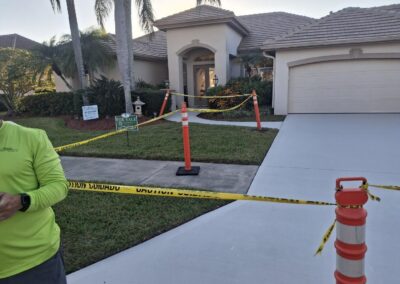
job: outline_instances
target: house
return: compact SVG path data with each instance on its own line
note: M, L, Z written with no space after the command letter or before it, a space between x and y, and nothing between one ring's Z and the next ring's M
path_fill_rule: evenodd
M300 25L312 23L314 19L306 17L282 12L266 13L242 16L237 16L231 11L208 5L203 5L157 20L154 24L159 30L151 36L147 35L134 39L133 44L135 63L135 79L155 84L169 80L171 88L177 92L200 96L204 94L206 89L215 85L215 83L224 84L232 77L239 77L245 75L238 56L242 54L255 53L262 53L261 48L264 41L285 33ZM108 70L101 70L101 74L113 79L120 80L118 69L116 64L115 67ZM195 98L189 98L189 106L200 106L203 100L199 100ZM180 103L180 98L173 97L173 108Z
M202 96L207 88L214 86L218 82L221 86L231 78L244 76L240 55L258 53L273 59L273 107L276 114L301 113L333 113L400 112L400 104L400 5L393 5L369 8L347 8L328 15L318 20L302 16L281 12L236 16L233 12L213 6L203 5L157 20L154 25L160 30L151 36L147 35L132 40L135 59L135 79L155 84L169 80L171 89L181 93ZM117 67L99 72L107 77L119 80L120 76ZM200 106L204 100L191 97L188 102L190 106ZM180 105L181 97L172 96L172 109Z
M20 49L31 50L39 46L40 46L40 44L32 40L17 34L8 34L6 35L0 35L0 48L9 48Z
M301 113L381 113L400 112L400 5L385 6L370 8L348 8L344 9L272 39L265 41L262 47L265 53L275 57L274 72L274 85L273 106L276 114Z

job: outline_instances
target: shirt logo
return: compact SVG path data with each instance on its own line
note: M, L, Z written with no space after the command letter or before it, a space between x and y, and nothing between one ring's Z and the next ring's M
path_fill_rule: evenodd
M0 152L17 152L18 150L14 148L8 147L2 147L1 149L0 147Z

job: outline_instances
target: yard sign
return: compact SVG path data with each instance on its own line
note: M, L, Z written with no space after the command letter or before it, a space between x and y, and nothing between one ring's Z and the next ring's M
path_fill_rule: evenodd
M137 117L136 115L132 115L128 117L116 116L115 115L115 120L116 130L119 130L126 129L129 131L138 131L138 127L137 126L138 122Z

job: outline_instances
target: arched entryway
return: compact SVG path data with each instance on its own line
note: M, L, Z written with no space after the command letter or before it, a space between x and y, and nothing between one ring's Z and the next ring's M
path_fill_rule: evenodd
M215 52L205 47L194 46L187 49L181 53L183 68L183 73L182 71L184 89L188 94L196 96L194 98L190 97L187 101L190 106L199 107L207 106L207 100L200 98L206 95L207 91L210 87L214 87L215 83L214 76L215 78Z

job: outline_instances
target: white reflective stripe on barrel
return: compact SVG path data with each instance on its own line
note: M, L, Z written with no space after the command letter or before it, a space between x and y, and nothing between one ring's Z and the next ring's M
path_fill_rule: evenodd
M182 113L182 118L188 118L188 113Z
M345 276L352 278L357 278L361 277L365 275L364 264L364 259L358 260L350 260L340 257L342 256L337 255L336 262L336 270Z
M182 125L184 126L188 126L188 121L182 121Z
M348 244L361 244L365 243L365 232L366 228L365 225L361 226L351 226L345 225L339 222L337 222L337 230L336 228L337 239L342 242Z

